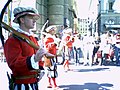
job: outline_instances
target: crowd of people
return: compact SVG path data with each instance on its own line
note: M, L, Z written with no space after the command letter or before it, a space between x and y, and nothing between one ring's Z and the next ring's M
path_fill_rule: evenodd
M77 65L77 64L85 66L102 65L110 65L108 64L120 65L120 60L119 62L120 55L119 57L120 49L120 34L118 32L112 31L105 31L107 32L102 33L104 34L98 35L98 33L96 33L93 35L92 36L90 32L89 31L86 35L82 36L79 34L74 34L74 33L70 35L72 39L71 40L72 44L71 45L71 49L70 58L71 56L73 57L68 59L71 60L73 59L75 64ZM63 35L64 37L64 34Z
M71 48L69 52L70 52L69 55L70 55L69 60L74 60L75 64L78 65L76 64L81 64L85 66L90 65L88 66L99 65L107 65L111 63L111 64L118 65L120 64L119 59L120 51L119 47L120 49L120 36L119 32L115 31L113 31L109 30L111 31L106 31L103 33L99 35L97 34L99 33L95 33L93 36L89 31L86 35L82 36L79 34L75 34L71 32L72 33L68 35L72 38L70 40L71 44ZM63 39L65 35L65 34L63 31L64 35L63 33ZM61 38L62 42L64 41L65 43L64 39L63 41ZM69 30L68 28L67 32ZM61 52L64 53L64 51Z
M32 34L30 33L30 29L33 29L36 22L40 17L36 9L32 8L30 8L18 7L14 9L14 18L13 22L17 23L20 27L16 30L19 32L23 35L24 35L32 41L36 45L40 47L39 49L36 49L30 46L28 42L13 34L12 33L6 41L4 47L4 53L6 60L7 63L12 72L12 76L11 78L13 81L9 88L12 90L39 90L40 88L38 85L39 80L44 76L44 69L47 68L48 85L47 88L53 88L56 90L60 88L57 84L56 78L58 77L57 65L62 64L65 71L66 72L70 71L70 62L76 63L74 64L77 65L81 65L85 66L90 65L88 66L97 65L102 65L104 61L108 64L108 62L113 61L115 61L118 66L120 63L119 59L120 43L120 35L109 31L107 33L99 35L97 33L93 35L89 32L86 35L82 36L78 33L74 33L72 32L72 28L61 26L61 30L57 30L57 26L53 25L50 26L45 29L45 33L42 33L42 36L40 40ZM62 62L59 62L59 60L58 56L62 56ZM56 35L58 31L59 35Z

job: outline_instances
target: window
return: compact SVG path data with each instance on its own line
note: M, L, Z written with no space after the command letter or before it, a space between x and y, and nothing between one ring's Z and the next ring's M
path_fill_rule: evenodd
M114 10L112 9L113 5L113 2L109 2L109 10Z

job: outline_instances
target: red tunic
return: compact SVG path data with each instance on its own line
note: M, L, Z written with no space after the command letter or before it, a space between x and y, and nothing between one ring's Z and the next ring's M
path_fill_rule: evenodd
M66 35L65 39L64 40L66 44L66 45L68 48L72 48L72 45L74 41L73 37L71 41L70 38L71 40L71 36L70 35Z
M54 38L50 37L47 37L45 41L45 45L48 52L52 54L56 55L57 47L56 49L56 44L54 42Z
M22 40L20 40L12 36L11 35L5 43L4 48L4 49L6 60L8 64L8 65L12 71L14 77L19 76L27 76L36 74L36 72L35 71L31 71L34 70L31 65L31 63L30 59L32 55L36 53L36 50L32 48L29 44ZM31 78L27 79L22 79L16 80L14 81L18 84L26 84L33 83L37 82L37 79L35 78ZM31 36L27 36L26 34L27 37L37 45L38 45L38 44L35 38Z

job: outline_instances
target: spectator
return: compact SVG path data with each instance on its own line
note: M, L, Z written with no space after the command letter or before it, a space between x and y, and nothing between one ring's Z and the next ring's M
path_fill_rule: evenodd
M60 30L58 30L59 36L61 40L63 35L64 26L61 26Z

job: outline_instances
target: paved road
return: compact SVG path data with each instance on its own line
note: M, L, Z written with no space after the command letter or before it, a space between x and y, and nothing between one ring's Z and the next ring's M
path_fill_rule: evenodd
M57 79L57 83L60 88L59 90L120 90L120 67L118 66L91 66L93 67L88 66L84 66L80 65L76 66L74 65L70 65L70 68L74 70L67 72L64 72L63 67L62 65L58 65L58 69L59 77ZM0 72L1 70L0 79L0 88L2 88L2 90L8 90L8 82L6 74L6 71L9 71L10 72L9 68L7 67L6 63L0 63ZM48 86L48 81L46 75L45 73L45 75L39 83L40 90L53 90L51 89L46 88L47 84Z

